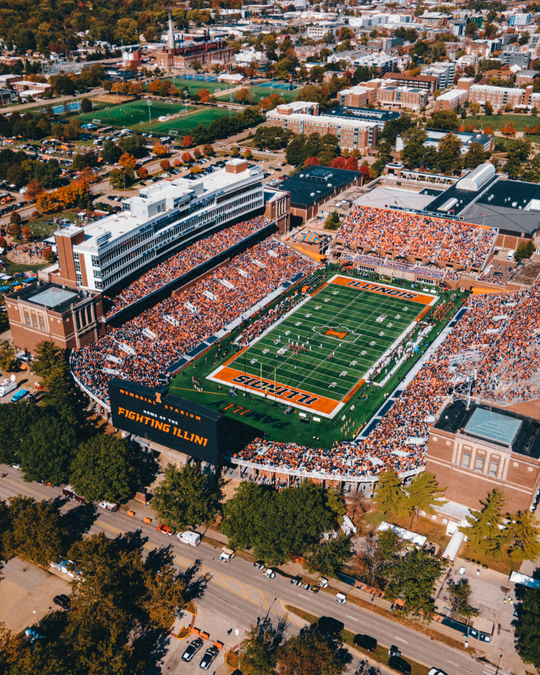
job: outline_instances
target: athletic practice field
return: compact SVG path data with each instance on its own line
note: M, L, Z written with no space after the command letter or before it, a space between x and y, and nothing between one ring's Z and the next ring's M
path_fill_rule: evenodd
M171 104L153 99L150 109L146 100L138 100L116 106L100 109L84 115L79 115L78 119L83 123L92 122L97 119L100 125L131 128L137 131L146 131L161 135L168 135L170 131L176 131L178 136L183 136L191 131L201 123L206 126L216 119L234 114L223 108L204 108L188 105L186 114L186 106L180 102ZM159 120L159 116L174 115L182 112L182 116L164 121Z
M208 379L273 399L275 398L294 406L328 418L333 418L370 375L370 371L402 340L418 319L439 299L434 296L336 274L311 297L293 310L254 342L212 373Z
M236 86L224 82L214 81L189 80L180 78L167 78L167 81L171 82L176 88L182 91L188 89L190 95L192 96L197 94L201 89L205 89L212 95L217 93L221 93Z
M262 98L267 98L275 93L282 97L288 102L292 101L299 93L299 89L289 90L288 88L278 87L272 87L271 84L266 85L258 85L249 89L253 103L257 104Z

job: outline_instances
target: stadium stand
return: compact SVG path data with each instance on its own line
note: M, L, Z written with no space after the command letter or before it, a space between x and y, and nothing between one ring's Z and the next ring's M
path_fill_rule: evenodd
M432 262L444 265L458 265L478 271L483 269L494 246L498 231L488 227L407 212L368 207L359 205L353 208L336 234L335 242L353 251L363 252L380 251L391 257L408 256L427 262Z
M91 394L104 403L108 402L107 383L113 376L155 387L159 378L184 356L221 331L271 294L308 274L316 268L316 264L270 237L235 257L229 265L214 270L177 294L157 304L85 348L74 352L71 359L72 371L78 382Z
M111 302L107 312L108 317L174 282L193 269L221 253L233 247L270 224L269 220L263 216L259 216L248 221L243 222L218 232L187 247L180 252L143 274L118 293L105 295Z
M533 375L540 369L540 342L532 329L540 324L540 286L538 280L529 291L497 295L470 296L463 314L445 340L430 357L416 376L365 440L337 442L331 449L306 448L293 443L280 443L257 439L233 456L233 462L259 470L306 477L338 479L347 481L370 480L387 468L392 468L403 476L418 471L424 466L429 426L446 397L450 396L455 385L464 380L470 368L469 354L479 372L475 393L480 397L488 395L493 399L506 402L513 397L538 398L538 389ZM495 333L499 336L495 343L493 337Z

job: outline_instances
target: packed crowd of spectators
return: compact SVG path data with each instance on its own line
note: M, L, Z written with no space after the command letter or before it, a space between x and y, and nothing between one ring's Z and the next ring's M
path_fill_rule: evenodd
M391 271L405 272L416 275L420 279L426 279L440 281L457 281L461 278L461 273L451 268L441 268L435 265L423 265L419 263L410 263L402 260L398 260L387 257L380 257L373 255L354 253L346 251L341 256L342 262L349 261L360 267L358 268L367 270L370 268L375 271L381 268Z
M214 234L191 245L139 277L118 293L114 295L106 295L110 302L107 314L111 315L173 282L193 269L214 257L230 249L270 224L269 220L263 216L259 216L248 221L242 222Z
M390 410L364 441L339 441L330 449L307 448L294 443L271 442L263 439L257 439L235 455L233 460L248 462L259 469L301 475L338 477L343 480L374 477L388 467L402 474L424 466L429 424L452 391L455 384L464 379L471 366L462 356L469 354L480 370L478 394L488 389L493 394L493 381L489 373L495 368L496 376L503 385L508 381L507 364L519 373L522 383L540 369L540 343L529 346L532 329L540 326L540 287L537 285L527 293L470 296L466 305L468 309L447 338L431 356ZM494 329L503 329L499 340L494 345Z
M491 346L476 379L474 393L483 399L505 405L514 404L527 400L539 398L540 394L540 284L538 279L528 291L510 296L517 304L512 311L500 316L496 324L498 331L492 334Z
M410 213L363 206L359 205L352 208L337 233L335 241L354 251L381 251L393 257L400 256L410 256L432 262L447 264L455 264L482 269L493 246L497 233L495 229L467 223Z
M107 385L110 378L117 377L149 386L155 386L160 375L164 375L169 367L208 338L228 325L286 282L296 277L307 274L316 268L316 264L270 237L235 257L229 265L216 269L180 292L148 309L133 319L86 347L73 353L72 370L79 382L102 401L108 401Z

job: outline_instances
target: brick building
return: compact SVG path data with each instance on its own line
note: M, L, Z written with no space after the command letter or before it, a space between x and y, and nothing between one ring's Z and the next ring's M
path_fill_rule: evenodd
M448 110L454 110L459 106L463 106L467 100L468 96L468 91L463 89L456 88L440 95L435 101L435 111Z
M215 41L199 43L192 43L185 46L171 48L156 53L156 66L167 69L172 67L180 69L185 69L192 68L196 62L200 63L203 67L207 67L217 63L227 66L234 62L235 56L234 48L230 48L224 40L215 40Z
M403 73L385 73L382 78L390 84L405 86L417 89L424 89L431 93L433 93L438 86L438 77L426 75L410 76Z
M267 126L278 126L292 131L297 134L306 134L317 133L321 135L330 134L337 136L341 148L353 149L357 148L366 154L375 148L377 141L377 124L373 122L368 122L351 118L339 117L334 117L327 115L319 115L319 104L311 102L299 102L281 105L267 113Z
M488 101L494 109L503 108L510 104L514 108L517 106L529 106L534 87L531 84L524 89L501 87L473 84L469 89L469 102L476 102L485 105Z
M92 291L67 288L56 284L38 282L9 295L5 300L13 341L16 348L34 353L38 344L43 341L50 341L63 349L72 349L84 346L96 340L104 332L102 298L101 294Z
M338 99L340 104L348 108L361 108L366 107L370 104L378 104L391 105L416 109L426 106L428 98L428 90L390 84L381 79L377 78L358 86L354 86L342 91L338 92Z
M430 429L425 471L435 474L440 486L446 488L445 497L450 502L474 509L480 509L480 501L496 488L503 490L506 500L506 509L510 512L529 509L534 502L540 486L540 422L536 419L500 408L476 403L471 404L469 410L463 401L459 400L443 408L438 420Z

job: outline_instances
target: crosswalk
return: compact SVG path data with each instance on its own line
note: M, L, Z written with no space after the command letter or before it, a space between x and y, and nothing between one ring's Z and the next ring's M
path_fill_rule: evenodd
M494 675L498 672L502 675L505 671L506 670L500 668L498 669L494 666L490 664L486 664L483 671L483 675Z

